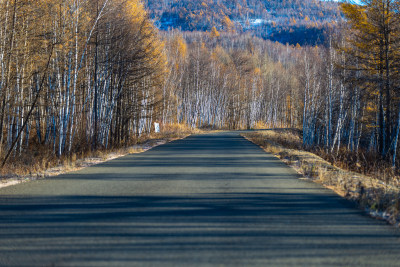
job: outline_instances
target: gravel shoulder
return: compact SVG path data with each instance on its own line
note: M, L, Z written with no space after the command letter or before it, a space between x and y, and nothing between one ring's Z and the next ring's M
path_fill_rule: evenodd
M87 168L54 177L21 184L0 189L0 266L222 266L397 266L400 259L400 234L398 230L382 221L373 220L349 202L318 184L302 180L296 172L271 154L267 153L235 132L223 132L214 134L195 135L159 146L140 154L131 154Z
M339 195L355 203L359 207L367 212L370 216L384 220L397 227L400 227L400 181L396 180L385 182L376 178L338 168L315 154L299 149L290 148L277 142L288 143L294 143L284 139L296 139L289 132L270 130L264 130L262 131L254 131L241 133L245 138L264 149L267 153L271 153L291 167L298 173L306 179L319 184L334 191Z

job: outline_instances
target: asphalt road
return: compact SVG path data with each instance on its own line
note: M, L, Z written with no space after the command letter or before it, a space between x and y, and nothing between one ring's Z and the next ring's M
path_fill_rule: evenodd
M194 136L158 147L141 154L130 155L76 172L48 179L0 189L0 266L169 266L400 266L400 232L382 222L369 218L346 201L315 184L299 179L295 172L275 158L241 137L236 133L221 133L206 135Z

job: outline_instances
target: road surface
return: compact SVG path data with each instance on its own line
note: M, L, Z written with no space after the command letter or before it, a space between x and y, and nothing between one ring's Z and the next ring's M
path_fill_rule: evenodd
M0 266L107 266L356 266L400 266L400 232L382 222L369 218L346 201L316 184L299 179L295 172L277 159L235 133L219 133L194 136L158 147L141 154L130 155L76 172L49 179L26 183L0 190Z

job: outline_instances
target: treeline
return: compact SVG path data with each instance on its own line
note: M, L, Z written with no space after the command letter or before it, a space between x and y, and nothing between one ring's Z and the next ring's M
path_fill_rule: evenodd
M297 59L301 57L301 48L272 42L232 32L220 33L215 29L211 32L186 32L172 31L159 34L149 20L140 2L129 0L114 0L90 1L68 0L34 2L21 0L2 2L3 26L1 33L1 72L0 95L1 99L0 118L1 157L3 161L7 156L36 155L43 152L60 157L91 150L125 146L133 143L142 135L152 132L153 122L186 124L192 127L208 127L238 129L261 127L297 127L301 126L299 85L297 75Z
M260 123L265 127L284 127L289 126L296 127L301 124L301 118L298 112L300 107L298 85L296 61L302 51L292 46L286 46L246 35L195 32L191 33L169 32L167 36L167 48L170 67L164 98L164 121L184 123L194 127L205 127L239 129L248 129L258 127Z
M176 102L176 117L178 121L199 127L207 125L232 128L254 128L262 124L266 127L299 127L303 133L303 144L306 149L323 151L323 154L333 160L340 158L352 165L351 168L368 172L378 166L398 166L398 142L400 130L400 100L399 96L400 50L400 18L399 1L391 0L370 1L365 0L364 5L342 4L342 10L347 18L347 22L327 33L326 46L303 47L274 43L249 36L230 33L219 33L215 28L209 33L186 33L181 37L175 33L167 46L173 47L172 43L181 43L186 39L185 53L177 52L176 56L170 56L175 67L170 69L173 79L172 85ZM169 49L170 53L177 48Z
M350 155L355 166L369 167L372 159L397 166L398 142L400 125L399 72L399 0L366 1L364 6L346 4L342 6L348 22L327 32L326 46L285 45L233 31L219 31L215 27L207 32L183 32L175 30L159 33L149 20L142 4L135 0L62 0L34 1L10 0L1 2L0 55L0 131L1 157L3 161L9 155L16 158L45 151L59 157L87 150L125 146L136 142L137 138L152 131L153 122L159 122L163 125L177 123L198 127L241 129L278 127L302 129L304 148L312 150L320 150L331 157Z
M305 56L304 85L305 90L303 124L304 146L309 147L321 147L337 155L345 148L355 153L355 162L361 162L367 166L371 165L366 158L367 153L384 162L391 162L393 166L397 165L397 152L400 124L399 74L400 68L400 56L399 52L400 40L400 0L362 0L362 5L348 4L342 4L342 10L347 19L347 23L343 25L342 31L332 37L331 45L326 50L325 56L309 54ZM323 77L327 82L321 82Z
M0 154L3 161L10 156L17 157L30 151L37 153L42 151L59 156L81 151L122 145L131 142L134 137L144 132L149 132L151 123L160 111L156 106L161 100L161 86L165 71L166 61L162 44L153 25L149 20L141 2L136 0L92 0L88 1L76 0L5 0L0 3Z

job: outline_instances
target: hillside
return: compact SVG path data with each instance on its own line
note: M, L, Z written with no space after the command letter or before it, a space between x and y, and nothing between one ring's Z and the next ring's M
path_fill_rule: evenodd
M200 1L184 0L145 0L146 5L150 12L151 17L160 29L165 30L176 28L186 31L209 31L214 27L220 31L251 32L260 37L283 43L298 44L319 44L324 42L324 37L323 32L328 28L335 24L342 18L336 2L328 1L306 0L231 0L204 0Z

